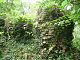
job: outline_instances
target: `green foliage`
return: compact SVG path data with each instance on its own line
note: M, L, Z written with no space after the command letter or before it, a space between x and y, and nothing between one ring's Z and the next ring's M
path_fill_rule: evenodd
M0 0L0 3L5 2L5 0Z
M28 24L26 27L23 25L15 25L15 29L14 27L15 30L13 32L13 38L14 38L18 41L20 41L22 39L24 40L22 41L32 39L33 35L32 30L32 24Z
M73 39L73 46L79 50L80 50L80 38L77 38Z
M68 1L66 0L64 0L61 5L64 7L68 4Z
M71 19L67 18L67 16L62 16L64 17L59 17L59 18L54 20L54 19L51 21L43 23L42 26L47 26L45 25L49 26L54 24L55 26L55 24L59 26L63 26L61 27L70 25Z
M5 32L0 32L0 36L1 35Z
M0 19L0 26L4 26L5 25L5 21L2 19Z
M50 7L50 5L58 5L58 4L54 2L56 1L50 0L52 1L48 0L46 0L39 3L41 4L39 5L43 6L48 7L46 6Z
M14 9L14 4L13 3L9 3L3 2L5 3L0 3L0 12L1 14L6 13L11 11L11 9Z
M79 33L80 29L80 25L76 22L76 26L75 26L73 34L74 36L73 43L72 43L74 47L78 49L79 51L80 49L80 31Z
M76 21L76 25L74 29L73 36L74 34L74 39L77 38L79 38L80 36L80 26Z

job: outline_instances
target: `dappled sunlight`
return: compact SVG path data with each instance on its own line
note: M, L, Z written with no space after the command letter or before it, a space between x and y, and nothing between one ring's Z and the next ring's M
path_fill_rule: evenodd
M25 1L25 3L29 3L34 4L38 1L40 0L20 0L24 3Z
M71 5L66 5L65 8L67 10L71 10L72 7L74 7L70 4Z

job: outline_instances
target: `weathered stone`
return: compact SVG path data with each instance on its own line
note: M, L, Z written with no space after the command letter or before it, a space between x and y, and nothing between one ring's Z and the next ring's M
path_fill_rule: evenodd
M48 7L47 6L44 10L43 8L41 12L45 13L44 14L40 13L40 15L39 19L43 19L41 20L45 22L41 22L41 24L39 20L39 22L41 25L42 29L40 29L41 31L42 44L44 41L49 41L46 43L50 45L49 46L48 48L49 48L55 45L56 46L51 49L49 50L51 50L49 54L48 52L49 55L52 51L53 54L54 50L65 50L66 51L71 49L69 47L71 46L71 42L73 38L72 31L73 33L74 24L72 20L71 20L67 17L63 17L64 13L63 11L59 11L61 10L57 7L52 7L55 5ZM66 20L69 20L69 22L67 25ZM48 11L48 9L51 9L51 11ZM46 48L48 47L46 47L44 48L43 48L42 52L45 48ZM56 21L57 22L52 22L52 21ZM45 26L42 26L43 23ZM46 24L47 21L48 24ZM51 22L52 25L50 25ZM62 22L63 20L63 24ZM46 49L45 51L47 51ZM44 55L44 52L43 53Z

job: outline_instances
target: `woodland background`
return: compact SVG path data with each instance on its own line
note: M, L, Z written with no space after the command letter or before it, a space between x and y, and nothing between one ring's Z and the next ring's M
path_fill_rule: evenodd
M0 0L0 60L80 60L80 0ZM50 31L50 36L49 34Z

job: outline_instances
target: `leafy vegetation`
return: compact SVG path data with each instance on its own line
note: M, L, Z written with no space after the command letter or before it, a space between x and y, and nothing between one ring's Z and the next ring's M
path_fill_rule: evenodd
M80 1L78 0L40 0L32 2L32 0L24 0L24 3L23 0L0 0L0 60L26 60L24 59L33 60L80 60L80 5Z

